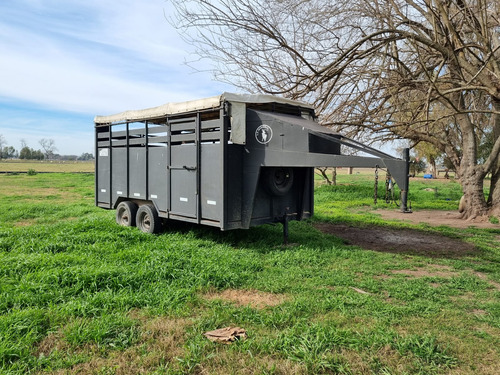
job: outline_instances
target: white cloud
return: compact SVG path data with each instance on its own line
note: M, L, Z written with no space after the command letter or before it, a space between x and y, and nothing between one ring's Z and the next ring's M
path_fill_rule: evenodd
M52 108L83 113L103 113L117 111L135 107L139 108L161 104L166 101L188 98L190 94L179 90L171 91L151 82L130 79L109 73L104 69L81 62L71 57L55 53L48 56L41 56L36 61L25 59L22 54L11 53L0 60L0 79L3 83L0 87L0 96L12 98L39 104Z
M105 115L129 109L152 107L168 102L181 101L215 95L230 88L226 85L213 82L208 73L194 73L182 63L188 59L189 49L164 17L171 12L170 5L163 0L123 0L116 2L97 0L2 0L0 4L0 57L0 132L12 146L19 149L19 139L24 138L30 147L37 148L40 138L53 138L61 154L79 154L93 151L93 117L98 114Z
M193 74L182 63L186 54L185 47L177 34L165 19L163 11L167 4L161 0L142 2L127 0L119 2L106 2L95 0L63 2L51 0L42 1L26 0L0 6L0 13L5 6L5 15L15 21L10 22L0 17L0 50L2 54L0 61L0 96L34 103L52 108L83 113L108 113L127 109L153 106L169 101L185 100L197 97L198 93L214 94L213 89L224 85L212 83L207 75Z

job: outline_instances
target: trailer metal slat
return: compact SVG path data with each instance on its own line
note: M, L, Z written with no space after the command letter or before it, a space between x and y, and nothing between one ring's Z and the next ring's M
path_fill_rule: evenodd
M215 119L213 120L206 120L202 121L201 126L202 131L206 129L216 128L220 128L222 123L222 120L220 119Z
M220 141L221 139L221 132L219 131L215 132L210 132L202 133L201 136L201 140L202 142L207 141Z
M182 124L172 125L171 130L172 133L174 134L178 132L188 132L186 131L193 132L194 134L195 128L195 123L190 123L188 124Z
M153 134L163 133L167 133L168 129L169 128L165 125L157 126L152 126L150 125L148 132L150 136Z
M172 143L181 142L193 142L196 140L196 136L193 132L193 134L180 134L176 135L172 134L171 137L171 141Z
M112 142L112 147L123 147L127 145L127 141L129 145L145 145L146 143L146 138L132 138L128 140L126 139L113 139ZM167 144L168 140L168 136L158 136L156 137L149 137L147 142L151 145L152 144L163 144L161 143Z
M140 136L144 136L145 134L145 130L143 129L135 129L133 130L129 130L127 133L127 130L113 132L112 137L115 138L126 138L128 133L129 137Z
M148 135L151 136L154 134L158 134L165 133L169 130L167 126L155 126L153 127L148 128ZM135 136L145 136L146 132L144 128L142 129L132 129L128 131L128 134L130 137ZM123 130L121 131L116 131L112 133L113 138L125 138L127 137L127 130Z
M146 138L138 138L136 139L133 138L129 139L129 144L132 145L146 145Z
M196 120L196 116L185 116L183 117L170 117L168 118L168 122L170 126L175 125L180 123L193 122L193 124Z
M97 132L97 138L100 139L108 139L109 137L109 132Z
M165 136L161 136L149 137L149 143L168 143L168 135L163 135Z

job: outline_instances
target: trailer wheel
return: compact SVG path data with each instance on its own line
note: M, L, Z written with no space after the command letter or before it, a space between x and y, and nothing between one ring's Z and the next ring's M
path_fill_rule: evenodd
M270 168L265 168L263 171L264 184L270 194L278 196L282 196L289 192L293 184L294 178L293 168L287 167L274 167Z
M153 204L146 204L140 206L137 212L136 218L136 222L137 226L142 232L155 234L160 232L162 225L162 221L157 212Z
M128 227L136 225L136 215L138 208L136 204L132 202L128 201L122 201L118 206L116 210L116 221L119 225L124 226L128 226Z

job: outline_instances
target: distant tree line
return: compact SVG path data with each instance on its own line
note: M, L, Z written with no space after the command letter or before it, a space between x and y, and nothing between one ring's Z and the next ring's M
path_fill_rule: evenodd
M64 155L56 154L57 148L55 147L55 143L53 139L41 139L39 142L42 147L43 151L40 149L36 150L30 147L28 147L25 140L21 138L21 150L18 152L13 146L7 146L7 143L4 137L0 133L0 159L16 159L18 158L24 160L77 160L86 161L95 159L93 153L83 153L79 156L75 155Z
M27 146L22 148L19 154L19 158L21 159L34 160L42 160L46 157L45 156L41 150L35 150Z
M8 159L17 158L18 156L18 152L11 146L5 146L7 147L0 148L0 159Z

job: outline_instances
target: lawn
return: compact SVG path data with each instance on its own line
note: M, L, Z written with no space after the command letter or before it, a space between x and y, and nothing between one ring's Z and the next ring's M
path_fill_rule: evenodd
M456 228L383 220L378 212L396 208L384 202L383 180L379 188L379 204L373 205L373 175L338 175L338 186L316 186L316 217L310 221L290 223L290 246L282 246L281 225L226 232L178 222L156 237L114 224L114 212L94 208L94 174L55 173L31 175L0 175L0 372L11 374L222 374L500 374L500 228ZM438 245L434 251L419 252L411 238L399 247L376 251L360 247L319 229L336 226L430 234L468 246L469 251L442 252ZM456 210L461 193L458 184L452 181L428 181L412 179L410 197L414 209ZM228 345L210 342L202 333L229 326L245 328L248 337Z
M29 171L40 172L61 172L84 173L94 173L94 161L36 161L20 160L14 159L16 160L0 160L0 172L4 172L25 173Z

